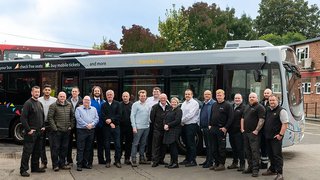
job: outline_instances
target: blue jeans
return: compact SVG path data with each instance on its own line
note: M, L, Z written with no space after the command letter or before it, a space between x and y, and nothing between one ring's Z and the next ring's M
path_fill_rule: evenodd
M115 157L115 162L119 162L120 163L121 156L121 152L120 135L120 127L118 126L114 128L108 127L104 126L106 127L103 127L103 136L105 151L106 162L109 163L111 162L110 154L110 150L111 136L114 142L115 148L115 154L114 159Z
M77 132L77 165L78 167L82 167L84 165L91 165L92 162L91 161L92 157L89 157L93 155L91 152L93 149L94 131L94 129L89 130L87 129L79 129L78 127Z
M147 129L137 129L137 133L134 133L132 148L131 152L131 156L132 160L136 160L136 156L138 147L139 144L139 152L140 158L144 158L144 153L147 140L149 132L149 128L145 128Z

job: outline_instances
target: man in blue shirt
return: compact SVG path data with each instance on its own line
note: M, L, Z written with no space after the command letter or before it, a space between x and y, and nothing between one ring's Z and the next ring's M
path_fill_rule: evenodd
M99 121L99 117L96 108L92 106L90 106L90 97L86 95L83 99L83 106L78 107L76 110L75 115L76 119L77 137L78 137L77 142L77 171L82 171L82 168L85 168L92 169L90 159L94 158L93 157L89 157L93 155L91 152L93 148L94 132L94 130Z
M215 102L212 98L212 93L210 90L206 90L205 92L204 90L204 102L200 112L200 125L201 131L203 134L204 141L206 148L206 160L202 163L198 165L200 165L204 168L208 168L212 166L213 164L213 160L212 153L209 153L212 151L212 147L210 146L209 141L208 139L211 138L208 133L209 129L208 129L211 113L212 106L216 101Z

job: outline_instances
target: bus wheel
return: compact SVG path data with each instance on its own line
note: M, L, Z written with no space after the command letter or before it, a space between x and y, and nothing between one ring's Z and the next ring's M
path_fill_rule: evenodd
M23 143L25 131L23 127L21 121L20 123L20 119L16 119L11 129L11 136L14 140L16 143L21 144Z
M195 141L197 150L197 154L199 155L203 154L204 150L203 144L202 135L200 130L199 129L195 137ZM184 143L183 139L181 135L180 136L177 143L178 145L179 154L186 154L187 150L186 149L185 141Z

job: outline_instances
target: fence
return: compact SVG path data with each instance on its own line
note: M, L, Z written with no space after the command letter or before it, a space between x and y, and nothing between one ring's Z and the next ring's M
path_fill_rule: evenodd
M306 117L312 118L316 118L320 117L320 109L319 109L320 107L317 102L313 102L315 103L305 103L304 105L305 113Z

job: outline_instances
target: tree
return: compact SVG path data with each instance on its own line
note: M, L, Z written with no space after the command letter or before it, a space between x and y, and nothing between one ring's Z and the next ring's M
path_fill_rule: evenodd
M274 45L283 45L299 41L306 40L306 37L299 33L288 32L282 36L275 34L267 34L260 37L259 39L268 41L269 42Z
M104 50L119 50L116 43L110 39L109 39L108 43L105 37L103 37L103 40L100 45L98 45L94 43L93 48L93 49Z
M281 36L289 32L296 32L300 33L308 38L313 38L320 35L320 13L319 8L315 5L308 6L308 2L303 0L284 0L280 1L276 0L262 0L259 6L259 14L255 21L255 25L258 32L260 36L273 33Z
M165 42L162 38L151 33L150 30L138 25L133 24L131 28L127 29L126 28L125 26L122 26L122 33L123 35L121 41L120 39L120 43L122 46L122 52L140 52L138 53L147 52L166 51L166 47Z
M192 49L190 41L190 37L188 37L187 32L189 24L188 18L184 16L181 9L177 10L176 10L174 5L173 4L173 9L167 10L166 11L166 20L164 21L163 22L159 20L159 28L160 36L166 41L168 48L169 51L173 51L190 50Z
M257 35L253 27L253 20L244 14L239 18L235 17L235 9L226 8L226 10L222 10L215 4L209 5L203 2L193 3L192 7L186 8L182 7L176 11L174 5L172 10L167 11L166 16L166 20L162 21L159 21L159 27L160 35L166 40L170 50L188 50L192 49L194 50L215 49L224 47L226 41L232 39L256 39Z

